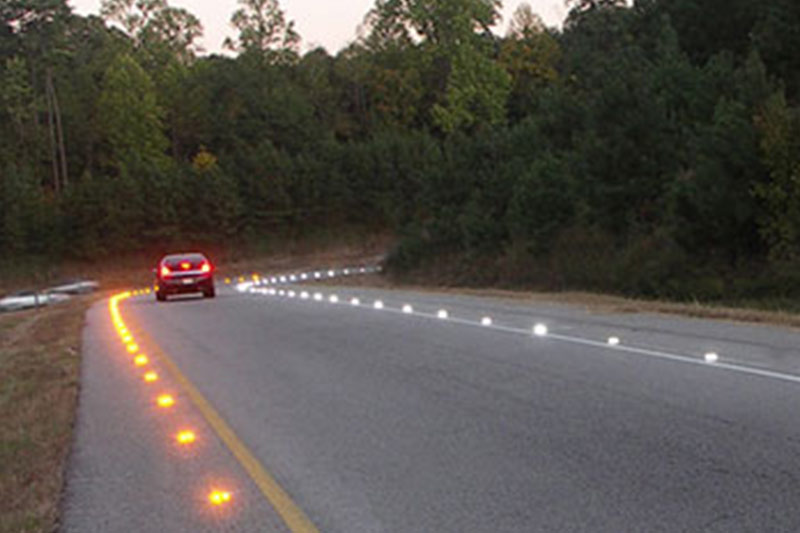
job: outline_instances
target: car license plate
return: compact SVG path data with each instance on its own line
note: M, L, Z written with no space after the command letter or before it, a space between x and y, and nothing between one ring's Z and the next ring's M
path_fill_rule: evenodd
M189 285L194 283L194 280L192 279L185 279L181 282L185 285Z

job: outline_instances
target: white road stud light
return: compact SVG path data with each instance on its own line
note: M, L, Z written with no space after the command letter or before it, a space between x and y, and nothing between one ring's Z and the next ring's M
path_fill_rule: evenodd
M481 321L481 325L484 326L491 326L493 323L493 321L491 317L484 317Z
M276 277L272 277L270 280L270 281L272 284L276 284L277 283L277 279Z
M308 300L310 296L308 292L304 291L303 291L300 296L302 300Z
M366 273L366 269L362 267L360 270L361 275L362 274L365 274Z
M314 275L315 279L320 279L321 275L321 273L319 272L315 272Z
M375 309L380 310L384 309L384 304L382 301L378 300L374 302L374 307Z
M357 298L352 298L350 302L352 306L359 306L360 304L360 300Z
M279 290L278 293L278 295L282 297L285 296L286 292L287 291L281 290Z
M719 356L717 353L711 352L706 354L705 354L704 358L707 363L717 363L719 360Z
M547 336L549 331L547 326L543 324L539 323L541 324L536 324L533 329L533 333L535 336L542 337Z
M320 293L315 293L314 296L314 300L319 302L323 300L323 295Z
M617 337L610 337L607 342L608 342L608 345L613 346L619 346L621 342L619 338Z
M334 277L335 276L335 272L333 270L329 270L328 272L328 276L330 277Z
M339 299L337 295L331 295L329 299L330 303L335 304L339 302Z
M290 279L290 281L294 282L298 279L297 278L295 275L291 275L289 279Z
M414 311L412 306L408 304L407 304L403 306L402 311L405 314L413 314Z
M344 269L343 272L344 275L349 275L349 269Z
M304 272L301 276L302 281L303 280L307 280L308 279L308 275L305 273Z
M296 294L294 291L289 291L288 294L289 298L295 298Z
M286 283L287 280L285 276L281 276L280 278L280 282L282 283Z
M437 317L442 320L445 320L449 318L449 314L447 310L439 310L437 314Z

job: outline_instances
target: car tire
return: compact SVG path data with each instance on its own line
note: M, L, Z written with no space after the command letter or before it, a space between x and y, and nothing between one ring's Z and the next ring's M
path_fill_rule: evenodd
M159 302L163 302L167 300L167 298L166 294L161 291L156 291L156 300Z
M204 290L203 293L204 298L214 298L216 294L215 293L215 287L211 287Z

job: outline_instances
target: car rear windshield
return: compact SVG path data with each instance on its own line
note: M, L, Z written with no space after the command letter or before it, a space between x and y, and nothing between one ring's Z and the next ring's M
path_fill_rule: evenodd
M171 269L175 268L176 269L181 267L181 264L187 262L191 264L191 269L199 269L206 259L203 255L197 254L191 254L193 255L170 256L164 258L163 263Z

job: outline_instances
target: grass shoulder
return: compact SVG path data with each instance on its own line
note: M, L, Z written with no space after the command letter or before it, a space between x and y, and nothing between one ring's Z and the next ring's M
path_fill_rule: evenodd
M79 389L81 338L86 310L98 298L86 296L53 306L24 312L0 315L0 532L49 532L55 529L58 519L59 504L63 488L66 462L71 444Z

